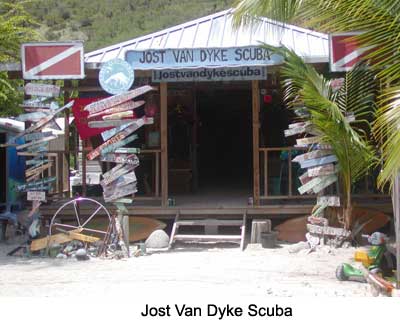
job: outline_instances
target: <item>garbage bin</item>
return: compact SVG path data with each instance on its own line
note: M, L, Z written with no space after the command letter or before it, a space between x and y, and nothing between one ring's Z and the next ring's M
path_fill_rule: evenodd
M270 231L272 232L262 232L261 235L261 243L263 248L274 248L276 245L277 235L278 233L274 231Z

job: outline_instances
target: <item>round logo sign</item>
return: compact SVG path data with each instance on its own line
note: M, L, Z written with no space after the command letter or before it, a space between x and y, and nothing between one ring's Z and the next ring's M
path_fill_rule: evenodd
M128 91L132 85L134 80L134 72L132 68L129 63L122 59L117 58L109 61L102 65L99 74L99 81L102 88L107 92L114 95L122 93Z

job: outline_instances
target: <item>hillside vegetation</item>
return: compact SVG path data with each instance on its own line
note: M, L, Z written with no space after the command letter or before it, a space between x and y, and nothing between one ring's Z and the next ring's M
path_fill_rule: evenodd
M43 39L51 41L66 40L84 40L86 52L127 40L213 13L232 7L234 0L123 0L33 0L27 8L41 25L39 31Z

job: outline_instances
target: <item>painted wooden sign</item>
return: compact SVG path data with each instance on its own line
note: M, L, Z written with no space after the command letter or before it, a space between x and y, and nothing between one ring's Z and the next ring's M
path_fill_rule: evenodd
M57 138L57 136L56 136L52 135L54 136L45 137L41 139L35 141L31 141L31 142L25 144L19 145L16 148L16 150L21 150L27 148L31 146L39 145L43 143Z
M135 134L115 143L109 145L101 149L100 153L101 155L116 151L119 148L127 144L132 142L138 138L139 137ZM136 152L137 154L137 151Z
M27 191L27 200L30 201L46 201L46 192L44 191Z
M299 175L299 179L302 185L304 185L312 179L312 178L309 177L307 171L304 173L300 176Z
M93 114L110 108L116 105L121 104L127 101L131 100L136 97L144 94L152 90L157 90L153 86L146 85L139 88L132 90L128 92L109 97L99 101L94 102L86 106L84 110L89 112L89 114Z
M54 119L55 116L64 110L69 108L73 105L74 101L69 102L69 103L58 109L49 115L42 119L38 122L27 129L23 132L17 135L16 138L18 138L25 135L26 134L31 133L39 129Z
M319 177L317 177L309 181L300 187L298 189L299 193L302 194L303 194L311 190L312 188L321 183L322 179Z
M318 143L321 141L321 137L317 136L313 136L315 137L310 137L299 139L296 140L297 145L301 146L313 144Z
M314 159L331 154L332 154L332 151L330 150L314 150L310 152L309 152L299 155L292 159L292 162L302 162L307 160Z
M130 204L133 202L133 199L129 198L122 198L115 200L116 205L117 203Z
M351 232L342 228L339 228L327 226L321 226L317 225L307 224L307 230L311 233L321 235L327 235L343 237L347 238L351 236Z
M114 153L113 154L109 153L101 156L100 160L104 162L109 162L118 163L129 164L137 166L139 165L139 161L138 157L134 154L126 155L122 154L118 154Z
M307 121L306 122L302 122L292 123L288 125L288 128L291 129L299 127L305 127L311 125L311 122Z
M49 137L53 135L52 132L48 131L50 132L39 132L27 134L22 137L26 141L30 141L39 140L44 138Z
M60 87L55 85L47 84L33 83L29 83L24 86L26 96L27 95L37 96L54 97L58 97L60 93Z
M319 177L322 179L321 182L314 186L312 189L315 194L319 193L321 191L338 180L336 175L329 175L327 176Z
M17 120L23 122L30 121L32 122L37 121L49 115L50 111L46 112L35 112L31 113L21 114L16 118Z
M338 196L318 196L317 199L317 205L327 204L330 207L340 207L340 197Z
M95 121L89 121L88 124L89 128L104 128L117 127L125 124L129 124L132 120L128 120L124 119L126 120L113 120Z
M135 154L140 153L140 149L138 148L119 148L114 151L117 154Z
M336 173L337 171L334 165L332 164L326 164L326 165L314 167L312 168L308 168L307 173L309 177L314 177L327 175Z
M35 190L32 188L44 185L56 181L56 178L54 177L49 177L47 178L46 178L26 184L18 185L17 188L18 191L21 191L29 189L30 190Z
M295 127L285 130L284 129L284 133L285 137L287 137L291 136L296 135L307 132L307 131L309 128L309 126L297 126L299 127Z
M32 175L38 172L42 172L40 170L44 171L44 170L48 169L51 165L51 163L48 163L46 159L46 162L42 162L38 165L32 166L34 167L29 168L25 171L25 175L28 176Z
M128 184L130 185L124 186L115 191L114 192L111 196L104 196L104 193L103 195L105 202L110 202L115 201L119 199L128 195L132 195L136 193L137 192L137 188L136 185Z
M105 115L101 118L104 120L120 120L126 118L133 117L134 115L133 111L129 111L129 110L127 111L119 112L111 114Z
M100 112L89 115L88 118L92 118L98 116L104 115L105 114L109 114L127 111L132 111L137 108L141 106L146 102L142 100L140 101L128 101L124 103L117 105L112 108L104 110Z
M329 155L320 158L309 160L308 160L301 162L300 163L301 168L307 168L314 167L326 164L332 163L337 161L337 157L334 155Z
M129 165L124 165L124 166L113 172L107 176L104 176L103 174L103 180L101 183L104 189L104 186L109 184L116 180L120 177L134 170L134 167ZM136 177L133 171L133 175L136 181Z
M137 179L135 173L136 172L129 170L132 171L125 174L117 176L118 177L113 176L108 178L109 180L103 179L100 183L103 189L109 189L112 187L106 187L112 183L113 183L113 187L120 186L132 183L137 181Z
M125 129L129 126L133 124L133 121L130 122L111 129L105 131L101 133L101 135L104 141L108 140L109 139L113 136Z

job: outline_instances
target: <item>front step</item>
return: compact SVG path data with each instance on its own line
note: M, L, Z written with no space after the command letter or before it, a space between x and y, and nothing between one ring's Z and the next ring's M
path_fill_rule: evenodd
M173 243L177 240L188 241L221 241L238 242L242 251L244 250L244 244L246 225L246 213L242 213L243 219L241 220L231 220L209 219L183 220L179 218L181 214L177 213L173 226L169 246L171 247ZM214 227L216 228L220 226L239 226L241 229L241 233L237 235L209 234L200 235L196 234L177 234L178 229L183 226L203 226L207 229L209 227Z

